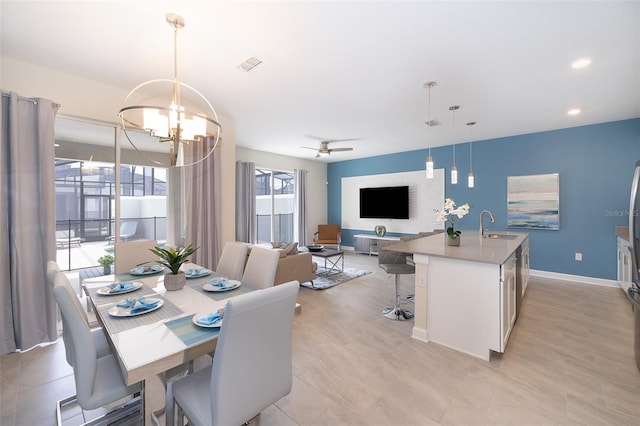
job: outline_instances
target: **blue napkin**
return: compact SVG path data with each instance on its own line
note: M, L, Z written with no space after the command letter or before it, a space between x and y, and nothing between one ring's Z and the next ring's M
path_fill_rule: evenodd
M186 275L194 277L200 276L206 274L206 270L198 268L190 268L186 270Z
M197 319L197 323L204 325L212 325L222 320L223 316L223 315L220 311L216 311L216 312L208 315L202 316L201 316Z
M109 293L117 293L130 290L135 288L135 284L128 282L123 282L119 283L114 283L110 285L109 286Z
M209 283L222 289L232 288L233 286L234 285L228 283L228 278L226 277L213 277L209 282Z
M132 269L131 269L130 273L135 274L141 274L151 272L157 272L161 270L159 266L157 265L151 265L147 266L139 266Z
M131 309L130 313L133 314L143 312L150 309L154 308L158 305L159 301L159 300L154 301L152 302L148 302L141 298L135 301L134 305Z
M131 298L126 298L117 304L118 307L125 308L131 308L134 304L136 300L137 299Z

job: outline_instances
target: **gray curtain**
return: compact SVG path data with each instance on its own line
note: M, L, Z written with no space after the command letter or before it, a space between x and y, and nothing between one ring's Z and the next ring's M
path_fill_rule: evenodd
M298 170L297 168L294 172L295 198L295 223L296 231L298 236L299 246L307 246L308 222L307 199L307 170Z
M58 338L56 327L56 307L52 291L46 280L46 261L56 259L55 230L55 172L54 125L58 105L46 99L20 97L16 94L3 92L1 109L0 186L1 190L0 213L0 354L29 349L37 344L54 341Z
M236 240L249 243L256 243L256 199L255 176L255 163L236 161Z
M191 257L191 261L211 270L216 269L220 251L221 215L221 205L216 201L221 199L221 154L218 146L208 158L194 165L183 168L184 184L184 210L186 219L185 228L185 242L199 248ZM206 143L192 143L185 147L185 163L190 163L206 155L209 151L214 138L207 138Z

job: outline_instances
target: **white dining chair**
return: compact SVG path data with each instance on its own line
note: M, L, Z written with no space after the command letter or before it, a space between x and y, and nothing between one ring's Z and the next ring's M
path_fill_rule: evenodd
M60 271L54 278L54 296L62 315L64 328L68 333L65 342L72 354L74 376L76 389L76 395L57 402L57 422L61 425L61 414L62 406L76 401L83 410L93 410L113 403L129 396L135 397L116 408L112 408L92 424L110 424L121 417L139 414L142 420L144 416L144 406L143 381L128 387L122 376L118 362L113 354L99 357L91 331L85 320L84 310L74 302L77 298L65 275Z
M224 247L216 269L216 273L223 275L230 279L237 280L242 280L243 271L247 260L248 245L246 243L238 242L227 242Z
M275 276L280 256L279 250L268 249L253 247L249 255L242 278L241 282L255 289L263 289L274 285Z
M292 386L292 329L295 306L299 288L297 280L276 286L240 295L229 299L224 312L223 322L217 344L212 366L200 370L173 383L173 398L178 407L178 424L182 424L184 415L190 420L188 424L222 426L243 424L289 393Z
M99 327L90 329L92 339L96 348L97 357L101 357L112 354L112 352L103 329ZM56 262L52 261L47 261L47 279L50 286L54 289L56 278L61 283L73 290L67 276L59 268ZM72 347L69 334L69 327L65 326L66 319L62 316L63 329L62 332L63 341L65 345L65 353L68 364L72 367L74 363ZM89 321L85 311L77 296L74 295L72 302L77 309L82 313L81 318L88 328L89 326Z
M142 263L155 261L159 258L149 250L157 246L157 240L138 240L133 242L119 243L115 244L114 248L115 260L115 273L117 274L129 272L132 269Z

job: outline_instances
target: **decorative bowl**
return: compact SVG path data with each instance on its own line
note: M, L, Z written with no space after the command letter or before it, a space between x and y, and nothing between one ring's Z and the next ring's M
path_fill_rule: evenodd
M307 246L308 250L312 252L318 252L323 250L324 248L324 246L320 245L309 245L311 246Z

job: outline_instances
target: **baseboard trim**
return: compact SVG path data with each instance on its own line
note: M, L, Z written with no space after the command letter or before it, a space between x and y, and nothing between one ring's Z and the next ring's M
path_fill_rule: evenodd
M570 281L593 285L603 286L608 287L619 287L617 280L611 280L591 277L568 274L536 270L531 269L530 272L530 276L560 280L566 281Z

